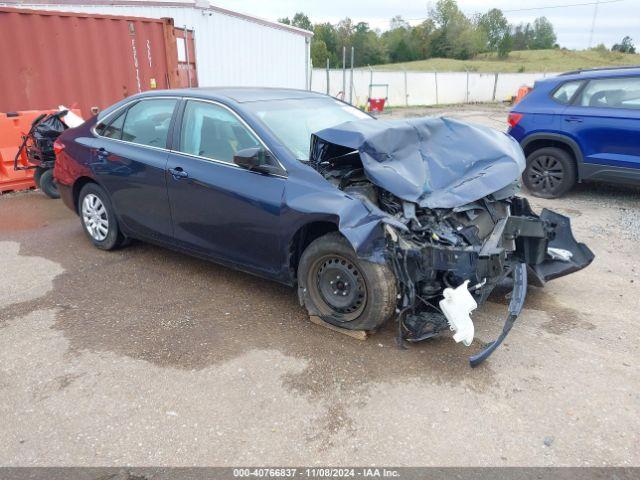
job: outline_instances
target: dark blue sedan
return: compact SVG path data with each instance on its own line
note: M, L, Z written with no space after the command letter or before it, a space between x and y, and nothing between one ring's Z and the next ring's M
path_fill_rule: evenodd
M297 287L300 302L313 316L346 329L375 330L391 317L397 317L399 341L418 341L452 330L454 340L469 345L475 336L470 314L504 280L511 279L513 293L503 334L471 363L478 363L500 344L523 306L528 282L542 285L552 279L585 268L594 257L588 248L574 240L567 217L545 210L539 217L518 194L518 179L526 163L518 143L504 133L443 118L382 121L334 98L306 91L247 88L220 88L148 92L123 100L77 128L66 131L56 141L55 175L63 201L80 216L84 232L95 246L108 251L125 244L128 237L148 241Z

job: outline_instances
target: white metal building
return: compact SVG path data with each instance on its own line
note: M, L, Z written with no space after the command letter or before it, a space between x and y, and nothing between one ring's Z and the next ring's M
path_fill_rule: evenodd
M310 48L311 32L211 5L207 0L56 0L0 0L0 5L13 7L154 18L173 17L176 26L194 31L199 86L256 86L281 87L305 89L310 87Z

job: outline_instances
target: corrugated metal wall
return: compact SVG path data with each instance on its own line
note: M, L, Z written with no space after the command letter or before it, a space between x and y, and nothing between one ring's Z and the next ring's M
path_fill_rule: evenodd
M50 109L62 104L74 108L80 108L85 117L89 116L92 107L104 108L121 99L139 92L155 88L167 88L178 84L178 64L176 51L168 51L167 46L173 47L176 41L170 21L132 17L99 16L0 7L0 75L0 111L9 111Z
M229 15L213 10L206 10L190 7L181 7L146 5L62 5L61 4L21 4L20 8L30 8L156 18L169 17L174 19L176 27L181 28L185 26L195 31L196 55L199 86L265 86L270 87L307 88L307 70L309 63L309 51L306 37L301 34L268 26L242 18Z

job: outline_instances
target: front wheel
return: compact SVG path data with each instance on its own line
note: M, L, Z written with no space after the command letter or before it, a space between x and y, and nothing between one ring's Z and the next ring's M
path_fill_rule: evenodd
M330 233L313 241L304 251L298 267L298 281L303 292L304 303L310 315L315 315L332 324L349 330L374 330L378 328L394 314L396 303L396 284L394 275L387 265L368 262L358 258L349 243L339 233Z
M113 207L108 196L103 188L94 183L88 183L80 191L78 203L78 211L84 231L93 244L98 248L104 250L112 250L124 244L124 237L120 231Z
M537 150L530 154L527 159L527 165L523 175L523 181L528 190L535 196L543 198L557 198L568 192L574 185L576 181L576 165L572 156L564 150L553 147L546 147Z

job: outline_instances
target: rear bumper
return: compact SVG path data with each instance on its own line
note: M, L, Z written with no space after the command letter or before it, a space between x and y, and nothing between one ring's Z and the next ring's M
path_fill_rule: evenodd
M76 205L74 204L73 191L71 186L59 183L57 185L60 196L63 202L66 206L72 210L77 213Z

